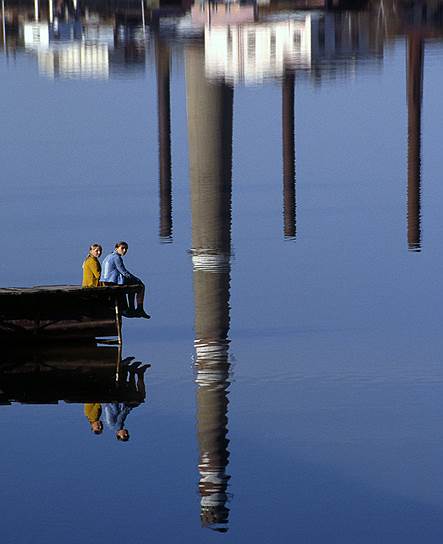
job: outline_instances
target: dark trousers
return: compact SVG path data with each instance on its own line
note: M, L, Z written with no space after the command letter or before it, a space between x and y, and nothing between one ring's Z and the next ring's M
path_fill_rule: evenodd
M133 285L138 287L135 292L128 294L128 306L130 310L135 310L135 302L138 308L143 308L144 304L145 289L145 285L143 283L140 279L133 277L135 278L125 279L125 285Z
M128 309L132 311L139 308L143 308L144 304L145 286L141 280L135 277L134 278L126 279L124 285L132 285L137 286L137 289L126 296L122 296L121 305L122 303L122 309ZM117 283L111 282L102 282L103 285L107 286L118 285Z

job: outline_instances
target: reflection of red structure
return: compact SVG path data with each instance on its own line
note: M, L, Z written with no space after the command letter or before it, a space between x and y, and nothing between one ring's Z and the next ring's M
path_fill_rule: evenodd
M253 22L255 18L254 6L251 5L243 6L236 4L215 4L208 3L204 4L194 4L191 9L192 22L197 25L206 25L215 26L220 25L239 24Z

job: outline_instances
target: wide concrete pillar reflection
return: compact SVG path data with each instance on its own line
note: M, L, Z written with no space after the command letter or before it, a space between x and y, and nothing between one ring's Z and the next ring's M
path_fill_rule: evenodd
M171 148L170 93L170 50L168 45L157 34L156 39L156 57L157 91L158 127L159 149L159 188L160 210L160 221L159 234L161 240L167 242L172 241L172 183Z
M199 486L202 525L218 531L226 531L229 513L227 491L229 476L226 472L229 458L227 431L228 420L229 356L229 341L228 337L230 317L229 297L230 279L232 135L233 89L223 83L208 83L204 73L204 54L201 48L192 45L186 51L187 105L192 217L192 253L195 308L195 340L197 381L197 423L199 450Z
M421 112L423 85L423 75L424 45L423 38L415 34L409 34L407 45L407 95L408 117L408 180L407 203L407 226L408 248L412 251L421 251Z
M284 237L287 239L295 239L296 235L296 197L295 164L295 109L294 105L295 91L295 76L292 72L284 75L282 83L282 131L283 153L283 206L284 228Z

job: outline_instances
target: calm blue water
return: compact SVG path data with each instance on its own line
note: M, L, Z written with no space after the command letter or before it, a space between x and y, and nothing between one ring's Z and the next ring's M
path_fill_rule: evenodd
M106 255L120 238L129 242L126 266L146 281L151 321L126 320L123 353L153 365L145 373L146 401L128 414L129 443L118 442L109 428L99 437L91 433L80 402L49 404L14 403L0 407L4 444L1 453L2 540L6 543L187 542L417 542L438 543L442 537L443 494L442 451L443 392L441 279L443 274L441 152L442 30L433 18L414 27L424 46L421 127L416 123L421 99L410 99L408 139L407 23L388 18L377 28L377 6L355 12L349 20L340 10L330 19L327 11L273 13L272 6L251 20L249 11L242 22L222 20L212 33L193 22L189 12L142 32L139 20L122 30L112 17L90 9L105 28L102 41L88 38L83 10L80 37L28 44L19 28L0 57L2 120L0 160L2 171L1 222L4 244L0 280L2 286L80 283L82 261L91 242L102 243ZM170 55L172 224L165 244L160 235L159 161L157 84L159 42ZM284 229L282 118L282 90L294 74L294 171L288 187L296 187L296 216L287 213L290 235ZM243 34L255 63L222 48L228 23L234 36ZM327 43L345 43L343 27L354 28L353 44L320 52L312 45L321 20ZM301 25L297 41L289 30L274 29L269 56L260 41L276 21L286 27ZM408 141L410 165L421 153L420 183L411 165L408 214ZM94 64L80 46L93 41ZM420 39L409 37L410 45L420 59ZM413 198L420 194L419 213L413 216ZM416 73L420 62L409 62L409 73ZM33 21L33 5L22 18ZM47 24L48 14L42 9L39 18Z

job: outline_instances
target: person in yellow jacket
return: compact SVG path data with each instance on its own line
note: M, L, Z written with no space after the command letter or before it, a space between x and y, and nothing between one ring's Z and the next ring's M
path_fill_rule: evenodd
M95 287L99 286L99 282L101 273L101 266L99 260L98 260L102 252L102 247L98 244L92 244L89 249L89 252L82 266L83 270L83 274L82 287Z
M92 431L96 434L101 434L103 431L103 424L100 418L101 418L102 408L101 403L86 403L84 406L84 413L90 424Z

